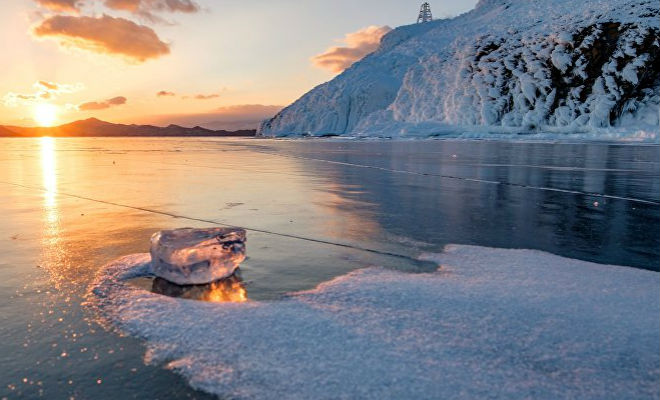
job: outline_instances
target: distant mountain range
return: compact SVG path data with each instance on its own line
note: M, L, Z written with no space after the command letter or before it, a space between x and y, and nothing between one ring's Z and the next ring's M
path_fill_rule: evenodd
M255 136L256 130L239 130L235 131L213 130L197 126L190 128L174 125L163 127L148 125L130 125L110 123L94 118L76 121L71 123L53 127L36 127L0 126L0 137L35 137L40 136L63 137L183 137L187 136L194 137L244 137Z

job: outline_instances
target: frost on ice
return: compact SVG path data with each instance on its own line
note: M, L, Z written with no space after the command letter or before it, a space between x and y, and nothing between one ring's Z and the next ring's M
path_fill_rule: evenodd
M448 246L444 253L423 257L442 266L436 272L412 274L375 267L359 270L322 284L313 290L295 293L277 301L234 303L209 303L169 298L138 288L126 280L151 273L148 254L125 257L104 267L92 288L90 303L103 319L125 332L143 339L147 345L147 361L177 371L194 387L226 398L247 399L470 399L491 398L514 399L657 399L660 394L660 289L658 273L569 259L537 251L483 248L470 246Z
M641 130L658 133L660 100L660 16L660 3L649 0L482 0L473 11L452 19L397 28L383 38L380 48L333 80L314 89L263 125L260 130L262 135L315 134L388 135L424 135L483 127L491 132L515 132L606 133L614 131L633 132Z
M204 284L231 276L245 258L245 247L246 235L244 229L232 228L217 228L199 229L185 228L176 230L162 231L152 235L150 252L152 257L153 271L155 275L168 281L181 285L187 285Z

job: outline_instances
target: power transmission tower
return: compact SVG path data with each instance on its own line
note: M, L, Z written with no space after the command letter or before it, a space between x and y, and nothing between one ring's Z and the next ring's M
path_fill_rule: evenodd
M432 21L433 19L431 10L430 5L428 2L424 2L421 6L419 14L417 21L417 23L424 23Z

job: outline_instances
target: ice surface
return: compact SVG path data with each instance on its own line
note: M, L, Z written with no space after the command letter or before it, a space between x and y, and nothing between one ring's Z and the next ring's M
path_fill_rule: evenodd
M568 133L603 135L603 139L641 137L659 140L660 81L658 77L660 53L658 17L660 10L658 1L636 0L494 0L481 2L474 10L455 18L396 28L383 38L380 48L329 82L315 88L261 126L260 133L271 136L310 133L314 135L333 134L372 136L412 137L432 135L456 136L481 126L485 134L551 132L556 138Z
M280 301L236 303L206 303L160 296L126 283L126 279L151 273L148 254L125 257L106 266L93 285L89 301L103 319L147 342L147 362L160 363L182 375L196 388L231 398L268 399L326 399L349 398L372 399L429 398L472 399L476 398L535 399L579 398L584 399L655 399L660 393L660 289L658 273L568 259L537 251L496 249L467 246L449 246L444 253L424 256L442 266L436 273L412 274L377 268L359 270L320 285L314 290L294 294Z
M245 258L245 247L246 235L244 229L232 228L214 228L202 229L184 228L175 230L162 231L152 235L150 252L153 260L153 271L155 275L164 279L181 285L194 284L203 284L231 276Z

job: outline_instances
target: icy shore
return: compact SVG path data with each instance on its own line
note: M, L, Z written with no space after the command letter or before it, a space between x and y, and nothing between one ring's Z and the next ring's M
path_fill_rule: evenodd
M660 290L658 273L623 267L602 265L560 257L538 251L496 249L468 246L448 246L445 252L423 257L441 265L435 273L413 274L378 268L362 269L278 301L217 304L175 299L151 293L127 283L125 279L151 274L149 254L124 257L104 267L90 291L90 303L104 321L147 342L147 362L160 363L184 376L194 388L233 398L267 399L384 398L472 398L541 399L572 398L590 399L657 398L660 393Z
M478 127L490 133L527 133L541 132L561 138L563 134L604 135L609 139L641 137L659 141L660 83L660 7L658 2L647 0L614 0L605 2L594 0L482 0L473 11L455 18L397 28L384 37L378 50L355 64L333 80L315 88L261 126L259 134L266 136L335 134L357 136L425 137L431 135L456 136L456 132Z

